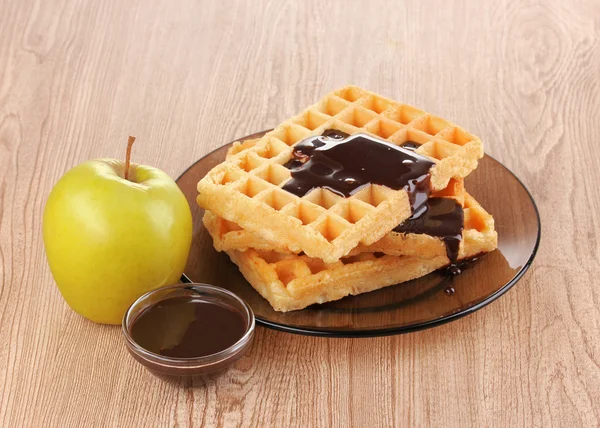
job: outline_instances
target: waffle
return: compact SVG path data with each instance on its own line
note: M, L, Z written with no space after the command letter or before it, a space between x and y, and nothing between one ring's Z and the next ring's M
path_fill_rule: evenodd
M420 277L444 266L447 262L442 256L426 260L405 256L385 256L378 258L373 253L365 253L333 263L326 263L319 259L310 258L306 256L287 255L251 249L245 252L232 250L227 252L232 261L237 265L246 279L271 305L277 311L285 312L302 309L312 304L338 300L348 295L356 295Z
M284 312L301 309L315 303L322 303L340 299L348 295L355 295L411 280L428 274L449 264L449 260L443 251L441 255L425 259L416 257L384 255L377 257L377 253L365 252L330 263L304 255L284 254L253 249L245 251L230 250L226 253L238 267L246 279L271 305L275 310ZM496 234L491 218L470 196L466 196L465 205L473 204L470 208L486 214L480 218L476 215L465 215L465 227L459 259L469 258L493 250L496 246Z
M491 251L497 247L497 234L494 227L494 218L484 210L474 198L465 191L463 207L464 213L464 227L458 254L459 259L468 257L467 253L483 253ZM423 234L399 233L392 231L377 242L369 246L358 246L353 253L372 252L379 252L395 256L407 255L422 258L430 258L446 255L446 246L440 238Z
M468 242L472 247L477 246L480 252L486 252L494 249L497 242L497 235L494 229L494 218L484 210L473 197L464 191L462 180L452 180L449 186L442 191L432 194L433 197L446 197L455 199L463 206L464 214L464 227L461 246L458 253L459 257L464 257L464 242ZM446 255L446 247L441 238L423 234L407 233L400 233L391 231L380 240L368 246L360 245L351 251L348 255L354 255L366 252L379 252L396 256L407 255L422 258L431 258ZM232 250L245 251L251 248L263 251L272 251L285 253L286 249L276 241L271 242L243 229L236 224L223 219L208 211L204 215L203 221L206 228L212 236L215 249L219 251L227 251Z
M261 139L247 139L249 140L238 141L234 142L232 146L228 150L226 156L226 160L233 156L247 149L254 147Z
M309 136L320 135L327 129L336 129L351 135L361 132L379 137L397 145L409 140L417 143L416 152L427 157L435 164L430 173L430 185L433 190L444 190L451 178L464 178L476 167L478 159L483 156L483 145L479 139L452 123L410 106L401 104L356 87L350 86L333 92L298 115L284 122L254 143L241 144L231 149L229 158L214 168L198 183L199 205L226 220L232 222L270 242L279 242L286 252L301 253L332 263L347 254L358 245L367 246L376 242L412 214L407 192L373 184L345 198L323 188L316 189L301 198L281 189L292 173L283 166L292 156L292 146Z

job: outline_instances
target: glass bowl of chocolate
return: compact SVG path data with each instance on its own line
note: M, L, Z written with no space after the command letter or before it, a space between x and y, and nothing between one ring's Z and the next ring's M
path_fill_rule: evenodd
M164 378L181 377L200 377L225 371L248 350L252 342L255 325L254 314L248 305L233 293L225 289L207 284L179 284L153 290L138 298L125 313L122 324L122 331L125 338L127 347L132 356L154 374Z

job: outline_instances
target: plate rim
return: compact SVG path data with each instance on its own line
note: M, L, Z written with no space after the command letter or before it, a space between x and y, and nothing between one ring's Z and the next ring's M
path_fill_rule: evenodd
M319 337L342 338L377 337L411 333L440 326L472 314L497 300L511 289L521 279L531 266L537 254L541 240L541 219L538 207L530 191L520 178L510 169L491 155L484 153L484 157L488 157L501 166L513 176L525 191L533 206L537 221L537 228L536 241L532 251L527 261L512 279L485 299L470 307L440 318L433 319L408 326L373 329L374 328L352 330L337 328L328 328L328 329L288 325L270 321L259 316L255 313L256 324L275 330L288 333ZM185 174L199 162L213 153L237 142L260 137L273 129L266 129L231 141L216 148L205 154L187 167L175 180L176 184ZM184 271L181 278L182 282L193 283Z

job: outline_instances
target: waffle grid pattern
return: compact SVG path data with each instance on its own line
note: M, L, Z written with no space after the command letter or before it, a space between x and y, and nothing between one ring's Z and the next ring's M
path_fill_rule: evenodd
M464 220L463 241L460 246L459 257L464 257L464 242L469 242L471 247L477 246L480 252L492 251L497 245L497 235L495 230L493 217L482 208L472 196L465 192L461 180L453 180L446 190L433 195L437 197L447 197L455 199L464 207ZM407 255L427 259L446 255L445 245L440 238L423 234L408 234L391 231L380 240L368 246L358 246L350 252L349 256L365 253L381 253L397 256ZM206 212L203 221L206 228L213 238L214 247L219 251L227 251L231 250L244 251L252 249L285 253L284 249L277 241L271 242L243 229L236 224L223 219L210 212Z
M359 88L351 86L335 91L253 143L237 146L225 162L215 167L198 185L198 204L219 216L269 241L280 242L283 252L304 253L331 263L347 254L359 244L366 246L373 244L410 215L410 204L405 190L398 191L379 185L368 186L348 198L343 198L325 189L317 189L301 198L280 189L292 174L283 165L292 157L293 145L309 136L320 135L324 130L332 128L351 134L363 132L383 138L397 145L409 140L419 143L418 153L429 157L436 163L431 172L431 184L433 189L443 189L452 177L462 178L475 168L483 152L481 141L452 123L413 107L395 102Z
M304 255L284 254L271 251L249 249L245 251L228 250L227 254L238 267L248 282L278 311L288 311L302 309L312 304L337 300L349 295L355 295L418 278L448 265L449 261L445 254L429 258L406 256L379 255L376 253L364 252L329 263ZM496 236L493 225L482 223L483 217L478 220L469 220L466 229L459 259L476 256L495 248ZM484 211L474 200L473 209ZM466 196L465 203L470 204L470 196Z
M207 210L203 219L204 224L212 235L215 248L219 251L236 250L244 251L251 248L267 251L276 251L282 253L290 252L277 240L269 242L258 235L243 229L238 225L217 216ZM397 242L411 252L405 254L417 255L420 246L427 244L431 245L431 241L438 241L440 239L424 235L415 235L410 239L414 245L408 245L398 239L393 240L388 246L394 251L393 255L401 255L406 253L390 244ZM464 200L464 189L463 180L452 179L447 188L431 195L438 197L450 197L455 199L463 206ZM371 246L358 246L347 255L352 255L361 252L370 251ZM390 235L394 232L390 232L381 239L391 241ZM345 213L345 217L351 217L356 213L351 212ZM337 196L325 191L321 194ZM314 195L318 197L320 191L316 191ZM319 215L315 212L315 218ZM380 241L371 245L377 245ZM426 250L424 256L428 255Z
M312 259L306 256L288 255L251 249L245 253L233 250L226 252L248 281L271 305L275 310L284 312L301 309L313 304L337 300L349 295L355 295L418 278L444 266L445 262L442 257L425 260L412 257L398 257L385 255L378 258L373 254L365 253L332 263L325 263L318 259ZM365 281L366 276L369 280Z

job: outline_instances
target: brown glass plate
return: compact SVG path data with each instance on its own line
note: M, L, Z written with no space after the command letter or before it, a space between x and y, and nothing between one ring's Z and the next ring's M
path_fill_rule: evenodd
M293 333L339 337L388 335L414 331L439 325L471 313L492 302L511 288L522 276L532 263L540 241L540 220L537 208L529 192L515 175L500 163L487 155L480 161L479 166L466 180L466 188L494 218L499 237L498 249L482 257L460 275L452 278L437 271L419 279L367 293L320 305L313 305L303 310L284 313L277 312L249 285L226 254L215 252L211 238L202 225L203 210L195 203L197 182L213 167L223 160L231 143L210 153L189 167L177 180L191 207L194 224L192 247L184 278L193 282L213 284L229 289L247 302L254 312L258 324ZM261 137L264 131L242 138L241 140Z

